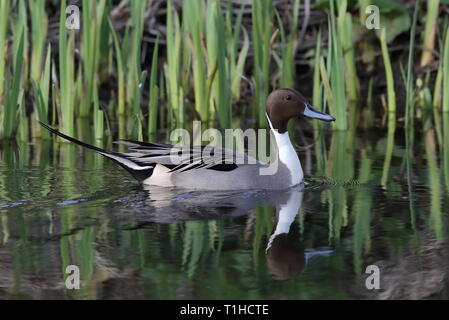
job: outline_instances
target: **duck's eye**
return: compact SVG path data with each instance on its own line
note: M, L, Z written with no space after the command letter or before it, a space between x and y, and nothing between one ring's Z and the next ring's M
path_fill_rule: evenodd
M288 95L286 96L285 97L286 100L291 100L292 98L292 96L290 95Z

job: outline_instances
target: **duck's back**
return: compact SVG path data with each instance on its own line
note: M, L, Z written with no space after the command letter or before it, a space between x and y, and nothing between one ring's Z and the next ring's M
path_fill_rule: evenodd
M192 189L215 190L233 190L256 189L269 189L276 190L285 189L292 186L292 177L287 167L282 162L278 162L277 168L259 162L255 164L238 165L233 171L225 171L206 169L198 169L182 172L173 172L170 177L171 181L174 186Z

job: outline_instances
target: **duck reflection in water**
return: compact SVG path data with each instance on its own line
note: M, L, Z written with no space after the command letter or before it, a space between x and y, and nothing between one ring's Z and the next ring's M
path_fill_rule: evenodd
M299 249L292 245L292 241L289 241L288 235L292 224L295 220L298 213L302 205L303 197L304 193L303 189L295 188L289 190L289 196L287 201L277 206L276 211L276 226L274 231L270 237L266 249L267 265L275 280L285 280L293 278L303 271L307 264L316 258L322 256L327 256L333 253L333 249L329 247L301 249Z
M301 273L310 262L318 257L333 254L333 249L329 247L311 248L301 248L300 243L295 239L289 239L290 227L295 220L303 203L304 187L298 186L282 191L261 191L254 190L250 191L226 192L184 191L179 189L159 188L146 188L147 194L146 209L149 205L155 209L145 215L147 222L170 223L189 220L220 219L245 215L259 206L266 205L276 207L275 222L275 228L269 239L265 250L268 267L274 279L281 280L291 279Z

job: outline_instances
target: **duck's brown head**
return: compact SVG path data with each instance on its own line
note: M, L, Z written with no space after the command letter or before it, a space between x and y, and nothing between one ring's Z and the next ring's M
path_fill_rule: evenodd
M279 133L285 133L287 130L287 124L290 119L295 117L304 116L325 121L335 121L335 118L327 114L314 109L299 92L293 89L284 88L273 91L268 97L267 104L267 113L274 129L277 129Z

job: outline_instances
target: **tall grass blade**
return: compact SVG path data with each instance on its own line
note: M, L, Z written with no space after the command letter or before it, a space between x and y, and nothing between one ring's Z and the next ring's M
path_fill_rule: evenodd
M284 36L284 40L282 44L282 60L281 69L280 86L284 88L291 88L295 87L294 81L295 67L295 56L297 44L297 39L298 19L300 8L300 0L292 0L293 4L293 8L292 15L289 28L290 32L288 36ZM282 26L282 21L279 25Z
M181 31L179 19L177 12L173 10L171 0L167 1L167 34L166 38L167 44L167 62L166 66L167 82L167 90L169 109L169 119L170 125L173 125L173 116L176 116L176 124L181 127L183 126L185 121L184 108L184 103L183 91L181 87L180 73L181 71Z
M125 115L126 96L125 95L125 79L124 64L124 60L122 52L117 35L112 22L108 16L108 22L113 41L115 50L116 61L117 71L117 79L118 93L117 100L118 98L117 107L117 114L121 116Z
M340 1L339 13L337 21L338 27L338 33L340 38L345 68L345 77L347 85L348 95L350 101L357 101L359 94L359 84L356 67L355 53L353 36L352 25L352 17L347 11L347 0ZM355 121L355 110L350 110L352 115L350 117L351 121ZM355 107L355 103L350 105Z
M184 25L187 33L187 38L189 39L190 49L192 53L192 61L193 83L195 99L195 107L202 121L210 121L209 109L207 78L207 67L204 62L205 60L205 54L202 40L205 36L204 16L203 12L204 2L196 0L186 0L183 4Z
M370 234L371 228L371 216L373 201L372 193L370 191L367 187L367 183L371 180L373 160L367 154L369 149L362 149L361 158L362 156L360 167L359 180L362 185L356 192L354 202L353 213L355 221L353 227L354 241L353 239L354 264L355 274L362 274L362 263L363 253L369 253L371 246L371 238Z
M414 114L413 97L413 80L412 69L414 53L414 46L418 12L419 12L420 0L416 2L410 34L409 54L408 58L407 73L405 80L406 94L406 103L405 126L406 148L405 156L406 158L407 183L409 200L409 207L411 223L414 229L416 228L416 216L414 204L414 196L412 182L412 169L413 153L414 137L413 118Z
M148 115L149 113L148 120L148 131L150 136L155 135L157 130L158 105L159 89L157 85L158 65L159 40L157 39L153 51L153 55L152 59L149 86L149 98Z
M387 182L390 165L393 151L394 143L394 136L396 125L396 96L394 86L394 81L390 58L388 51L386 39L386 28L383 28L380 39L381 43L382 54L384 62L385 72L387 81L388 109L388 123L387 146L387 151L386 149L384 164L382 173L381 184L385 187Z
M62 0L61 3L60 13L59 40L59 70L60 92L60 103L59 108L60 122L60 126L67 135L74 136L74 108L75 104L74 99L75 98L74 85L75 81L74 76L74 32L72 31L69 40L67 39L66 18L66 0Z
M443 167L444 178L447 192L449 192L449 113L444 111L443 116L443 145L442 149L443 155L442 157Z
M449 27L446 32L446 35L444 43L443 56L442 66L443 80L443 87L442 94L443 92L442 103L442 108L443 112L449 112L449 90L446 88L449 88Z
M128 55L126 81L127 99L127 104L130 106L135 105L136 100L140 98L135 95L142 91L135 88L139 86L142 71L141 68L141 45L143 33L144 21L144 17L147 5L147 1L130 1L132 29L130 37L130 49Z
M225 38L225 27L223 19L223 15L220 8L220 1L216 0L208 0L207 7L207 32L206 32L208 51L208 62L209 66L216 66L217 71L212 87L210 104L213 112L216 108L216 110L219 123L222 128L229 128L231 121L231 84L230 71L226 62L225 49L224 42L220 40Z
M423 46L420 63L420 66L423 67L429 64L433 57L433 52L435 45L436 25L437 27L439 5L440 1L438 0L428 0L426 6L427 4L427 10L426 19L423 37L422 42L423 40Z
M245 64L248 54L250 45L250 41L248 33L242 25L242 21L245 7L245 4L242 4L234 24L232 22L232 1L228 0L228 9L226 15L226 30L228 42L228 53L231 72L232 81L231 87L233 100L236 101L240 99L241 85L241 81L243 77ZM239 54L238 52L238 47L241 31L243 31L243 44Z
M270 41L272 36L272 30L271 26L273 18L274 10L273 4L271 0L262 0L260 1L254 1L252 7L252 39L254 59L253 74L255 85L255 115L260 126L266 126L267 122L265 114L266 100L268 95L270 70L271 50L271 45Z
M412 25L410 32L409 51L406 80L406 111L405 128L412 138L413 134L413 121L414 117L413 94L413 72L412 68L414 59L414 51L415 39L417 20L418 13L420 5L420 0L416 2L414 13Z
M83 97L81 101L79 113L79 117L87 117L91 114L94 101L94 97L96 88L96 74L98 70L100 51L100 40L103 35L101 33L101 27L106 4L105 0L83 0L83 23L82 52L83 66L82 79Z
M336 121L334 122L333 127L338 130L346 130L348 126L347 121L346 94L346 86L344 70L343 68L344 64L342 44L340 38L337 33L336 20L335 14L334 1L330 1L331 6L330 10L329 35L329 47L327 72L330 78L330 83L332 91L332 95L334 100L334 109L336 117ZM329 92L329 90L325 90L325 92Z
M48 23L47 16L45 10L45 0L30 0L28 3L30 8L31 22L31 39L32 43L31 58L31 80L36 82L40 79L43 68L43 64L45 44L47 35Z
M2 105L4 101L4 96L6 73L6 55L8 47L8 27L10 11L10 0L4 0L0 2L0 105ZM0 110L0 116L2 111Z
M13 135L14 126L16 125L16 121L18 109L19 101L19 96L21 88L22 74L24 62L23 56L24 48L24 30L23 30L18 42L18 46L14 56L15 63L12 82L11 86L8 88L8 92L4 109L4 125L3 138L11 138Z
M428 129L425 133L425 139L424 143L428 167L429 175L429 183L431 191L430 194L430 218L431 222L437 241L441 241L443 234L442 214L441 205L441 200L442 196L441 189L440 174L438 166L438 161L437 157L436 146L435 131L432 129Z
M48 123L49 99L50 90L51 58L51 46L49 45L47 49L47 52L44 66L44 70L38 82L33 82L34 92L34 96L36 101L37 117L38 120L44 123ZM41 130L37 132L45 137L48 137L49 135L47 130Z

